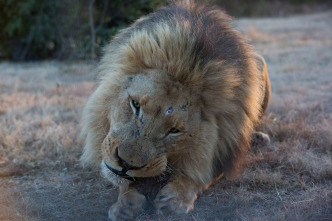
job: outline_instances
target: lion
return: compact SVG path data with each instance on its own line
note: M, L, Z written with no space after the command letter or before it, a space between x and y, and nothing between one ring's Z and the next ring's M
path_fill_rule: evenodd
M118 33L106 47L99 65L99 85L89 98L83 112L83 122L82 133L85 143L81 159L83 163L100 167L103 175L115 185L119 187L118 201L109 208L109 218L113 220L127 220L135 218L136 214L142 210L146 202L146 196L136 189L133 184L141 178L155 177L165 174L169 175L167 183L161 187L152 202L157 214L185 214L192 210L196 198L212 183L222 177L233 177L241 166L253 136L261 133L256 133L262 117L267 109L270 98L270 84L266 64L263 58L255 52L240 33L231 27L231 18L216 6L207 6L190 1L172 2L149 15L138 20L131 26Z

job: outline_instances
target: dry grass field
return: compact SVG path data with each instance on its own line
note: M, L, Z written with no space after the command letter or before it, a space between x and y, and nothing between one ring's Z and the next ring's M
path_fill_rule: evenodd
M195 209L185 217L159 217L150 212L140 215L136 220L303 220L332 220L332 11L323 13L282 18L244 19L235 22L235 26L248 37L257 50L264 56L268 65L272 86L272 100L261 129L271 136L271 144L265 147L254 146L247 158L247 166L242 174L234 180L221 179L202 195L195 203ZM116 201L117 190L101 178L98 171L93 171L80 166L78 160L81 150L82 142L79 138L81 112L87 98L95 87L95 64L81 62L72 64L55 62L29 63L5 63L0 63L0 220L107 220L107 212L110 205Z

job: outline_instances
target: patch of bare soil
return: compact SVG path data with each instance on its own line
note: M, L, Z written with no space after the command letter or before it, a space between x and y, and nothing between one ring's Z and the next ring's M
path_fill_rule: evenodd
M268 65L272 87L272 100L261 129L271 136L271 144L267 147L253 147L247 158L248 164L243 174L234 180L221 179L196 200L194 211L183 217L172 216L160 217L150 212L140 215L136 220L331 220L332 214L332 30L331 26L332 12L316 14L281 18L244 19L234 22L235 26L248 37L259 53L264 56ZM117 190L100 177L99 172L80 167L78 163L82 142L79 138L81 110L96 84L94 77L95 64L77 63L73 64L53 62L41 63L0 63L0 220L107 220L107 212L110 205L116 201Z

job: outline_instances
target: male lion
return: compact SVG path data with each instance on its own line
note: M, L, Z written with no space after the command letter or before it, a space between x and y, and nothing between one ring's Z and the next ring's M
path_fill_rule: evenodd
M239 32L231 28L231 18L217 7L208 7L188 1L169 4L146 17L139 19L130 27L119 32L107 47L99 66L100 80L98 87L88 100L83 115L83 128L82 133L85 139L84 151L81 159L84 163L101 165L103 175L120 188L118 200L109 210L109 217L114 220L123 220L132 219L142 208L147 198L132 184L143 177L154 177L161 174L169 174L169 182L160 189L153 201L154 206L158 213L164 214L169 211L177 214L186 213L192 209L197 195L207 188L209 184L223 175L227 177L233 174L250 145L252 135L258 127L261 118L267 108L270 97L270 86L265 62L246 42Z

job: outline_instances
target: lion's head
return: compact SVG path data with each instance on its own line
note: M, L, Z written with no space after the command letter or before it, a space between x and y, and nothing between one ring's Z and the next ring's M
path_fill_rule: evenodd
M116 82L116 90L112 92L117 99L110 99L109 102L110 107L107 118L110 123L109 131L101 146L102 152L102 158L106 166L113 169L113 172L123 176L136 177L148 177L155 176L165 171L168 163L167 159L171 158L171 155L177 154L187 148L195 145L194 141L194 137L198 137L201 123L200 102L199 97L196 92L186 88L178 82L174 82L156 70L147 70L143 72L132 76L126 77ZM112 173L109 174L113 177Z

